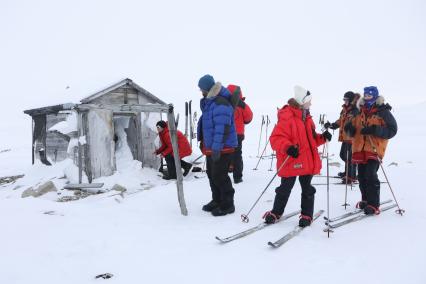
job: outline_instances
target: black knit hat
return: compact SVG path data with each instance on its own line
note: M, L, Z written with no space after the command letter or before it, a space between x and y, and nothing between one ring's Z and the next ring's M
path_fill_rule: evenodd
M165 121L161 120L157 122L156 125L157 126L159 126L164 129L165 128L167 127L167 123Z
M350 91L346 92L344 95L344 99L348 99L350 103L351 102L354 100L355 96L354 92Z

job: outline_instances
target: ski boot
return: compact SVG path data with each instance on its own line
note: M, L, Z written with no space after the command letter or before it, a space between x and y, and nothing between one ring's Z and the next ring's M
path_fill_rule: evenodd
M271 212L272 211L267 211L263 216L262 218L265 219L265 223L268 224L273 224L277 222L280 218L282 216L278 215L277 215Z
M311 225L312 221L312 217L305 215L301 214L299 217L299 227L306 227Z

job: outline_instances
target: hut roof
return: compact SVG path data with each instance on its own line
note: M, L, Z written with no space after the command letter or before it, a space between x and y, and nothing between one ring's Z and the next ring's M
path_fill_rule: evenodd
M132 87L145 96L151 99L156 103L163 105L166 105L166 103L146 90L135 83L130 79L126 78L118 82L91 95L81 100L81 103L89 103L93 100L110 92L116 89L123 87Z

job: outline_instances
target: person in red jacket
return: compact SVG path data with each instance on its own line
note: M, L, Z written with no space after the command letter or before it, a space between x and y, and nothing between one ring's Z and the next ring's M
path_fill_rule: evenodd
M168 174L162 177L165 179L176 179L176 168L173 154L173 150L170 136L168 126L166 122L161 120L157 122L156 126L158 131L161 143L161 147L155 151L155 155L160 155L165 158L167 166ZM188 141L181 131L177 130L178 146L181 165L184 170L183 176L186 176L189 172L193 165L181 159L192 154L192 150Z
M310 225L313 217L315 189L311 184L312 176L319 173L322 165L321 161L317 148L326 142L326 140L330 141L332 136L327 130L321 134L316 133L315 129L315 125L309 111L312 97L310 92L299 86L294 86L295 96L289 100L287 105L278 110L278 121L270 137L270 142L272 149L276 151L278 175L282 178L280 186L276 188L276 194L272 211L265 212L264 216L265 222L269 224L274 223L282 216L297 176L299 180L302 189L301 202L301 213L298 226L303 227Z
M250 123L253 117L253 113L248 104L245 103L245 97L243 97L241 89L238 85L227 85L227 88L233 96L240 98L234 110L234 118L237 135L238 142L238 146L235 150L233 157L231 166L233 174L233 179L235 184L242 182L243 165L242 152L242 142L244 138L245 125Z

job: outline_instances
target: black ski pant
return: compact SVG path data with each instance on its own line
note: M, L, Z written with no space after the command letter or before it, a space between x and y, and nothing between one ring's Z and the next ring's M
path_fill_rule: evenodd
M231 179L229 178L228 171L232 158L232 154L221 154L220 158L217 162L212 160L211 156L207 156L207 173L212 193L212 199L220 205L220 208L225 210L234 205L234 195L235 191L232 185Z
M238 147L235 148L235 152L233 154L233 162L232 160L233 166L233 176L234 180L237 180L242 178L243 174L243 167L242 148L242 142L244 139L244 135L239 135L237 136L238 142Z
M316 189L311 185L311 183L313 176L311 175L305 175L303 176L299 176L299 182L301 186L302 190L301 199L301 213L312 218L314 209L314 201ZM282 215L288 201L291 191L294 186L297 177L290 177L286 178L282 177L280 186L275 189L276 194L273 207L272 212L277 215Z
M377 172L380 166L380 162L376 160L368 160L366 164L358 164L358 173L359 187L361 192L362 200L367 202L367 204L375 207L379 207L380 203L380 182L378 178Z
M340 153L340 157L344 162L345 160L345 174L347 169L348 171L347 176L350 178L355 179L356 177L357 166L356 164L352 164L352 143L342 142Z
M166 164L167 164L168 176L171 178L175 179L177 178L176 173L176 168L175 163L174 156L170 154L169 154L165 156ZM191 164L181 159L180 161L181 163L181 167L184 169L190 166Z

